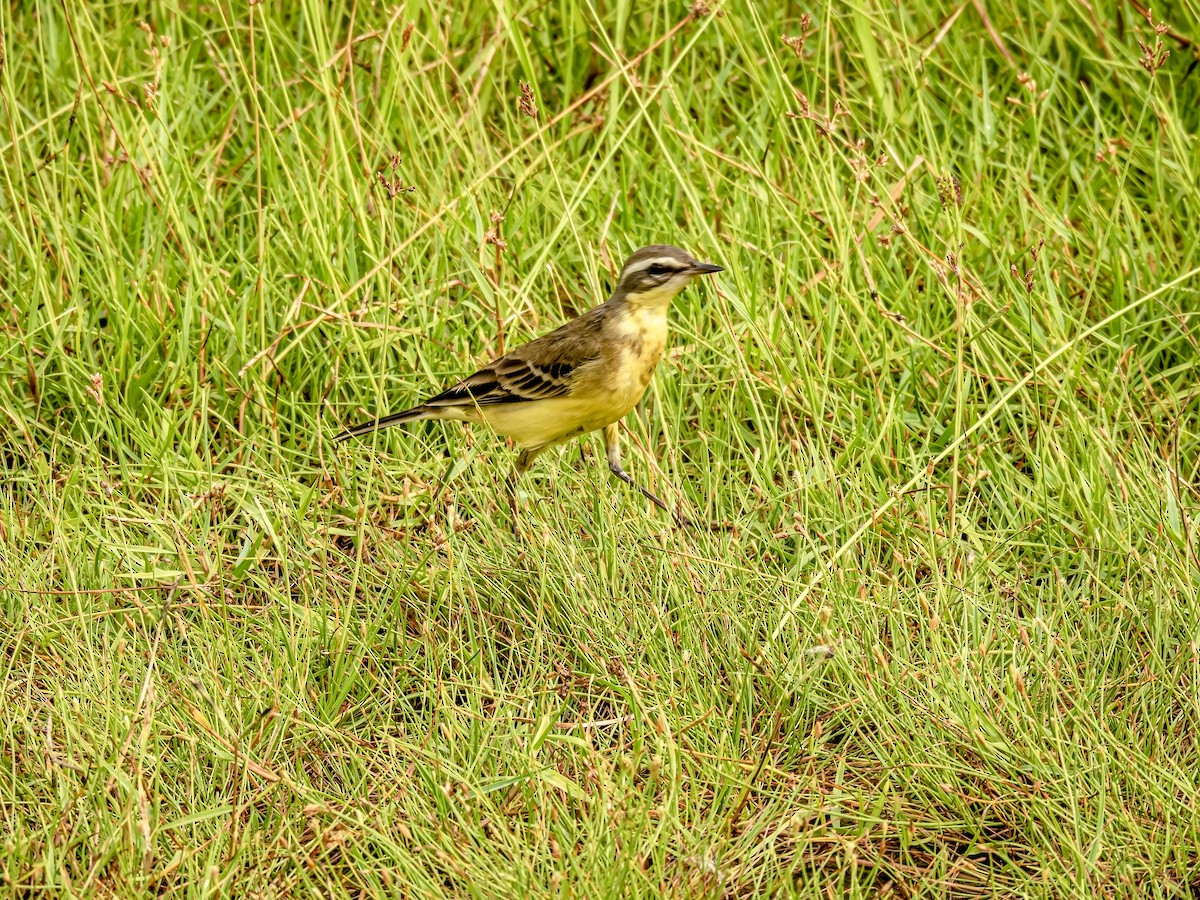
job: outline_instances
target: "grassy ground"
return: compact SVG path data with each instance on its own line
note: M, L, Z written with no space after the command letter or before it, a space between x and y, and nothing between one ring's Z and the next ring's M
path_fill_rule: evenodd
M0 891L6 896L522 896L1195 897L1200 890L1200 383L1200 154L1195 2L1153 10L1172 29L1158 37L1133 5L1076 2L838 5L529 2L41 3L0 5L0 298L0 555ZM595 438L542 457L525 486L527 541L513 538L500 483L514 453L485 432L427 424L333 447L331 435L372 412L398 408L602 298L627 251L668 240L727 268L675 302L673 348L627 428L627 468L689 515L726 527L685 530L606 474ZM531 84L536 119L519 111L520 80Z

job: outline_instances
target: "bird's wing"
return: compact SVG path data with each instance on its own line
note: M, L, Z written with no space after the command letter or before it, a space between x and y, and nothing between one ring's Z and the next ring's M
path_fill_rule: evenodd
M570 393L577 369L598 358L600 349L592 334L594 327L585 315L497 359L452 387L426 401L426 407L479 406L539 400L564 396Z

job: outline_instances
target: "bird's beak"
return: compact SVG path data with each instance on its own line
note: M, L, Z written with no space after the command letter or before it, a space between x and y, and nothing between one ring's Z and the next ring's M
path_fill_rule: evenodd
M689 270L690 275L710 274L724 271L722 266L709 263L693 262Z

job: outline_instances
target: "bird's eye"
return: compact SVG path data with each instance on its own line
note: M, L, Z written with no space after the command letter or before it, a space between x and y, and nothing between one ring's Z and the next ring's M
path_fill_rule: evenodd
M647 271L651 276L661 276L666 274L668 270L662 265L657 263L650 266Z

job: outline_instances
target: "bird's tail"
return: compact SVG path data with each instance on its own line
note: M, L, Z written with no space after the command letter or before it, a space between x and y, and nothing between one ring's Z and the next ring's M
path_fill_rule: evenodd
M357 425L335 436L334 442L342 442L353 437L364 435L391 426L438 417L441 411L423 404L412 408Z

